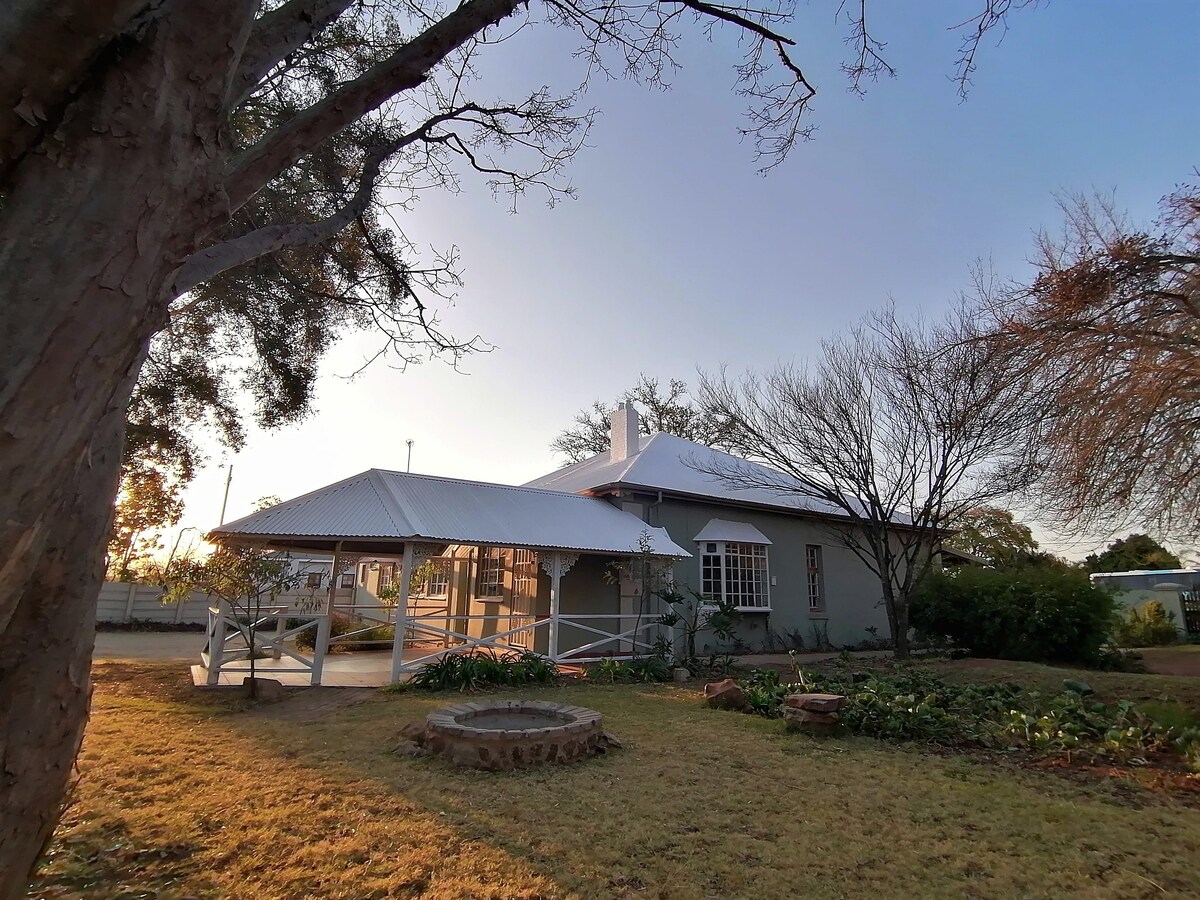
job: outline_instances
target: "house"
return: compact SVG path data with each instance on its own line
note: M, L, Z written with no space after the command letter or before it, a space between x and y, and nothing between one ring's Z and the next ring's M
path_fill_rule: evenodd
M738 489L705 472L726 468L722 463L749 465L726 454L664 432L640 436L637 410L630 404L621 404L612 417L611 450L531 481L526 486L578 493L603 498L651 526L664 528L674 542L692 552L692 558L675 561L672 576L676 587L731 601L741 610L737 643L754 650L858 644L876 633L883 639L890 634L879 580L828 528L845 520L835 509L786 490L789 477L766 469L763 481L779 483L781 490ZM710 651L727 649L711 639L706 643Z
M329 634L334 616L362 617L364 625L385 621L399 625L392 655L392 680L453 648L527 649L567 664L641 654L680 637L659 621L666 609L654 587L668 583L735 604L741 613L736 640L727 645L701 635L705 653L853 644L888 631L878 578L828 530L838 520L837 511L785 491L786 477L772 472L781 490L738 490L703 472L707 463L733 457L665 433L639 437L637 410L623 404L613 416L612 449L518 487L374 469L219 527L209 540L256 545L309 559L329 555L336 574L324 609L313 615L317 649L306 664L318 684L325 651L341 638Z

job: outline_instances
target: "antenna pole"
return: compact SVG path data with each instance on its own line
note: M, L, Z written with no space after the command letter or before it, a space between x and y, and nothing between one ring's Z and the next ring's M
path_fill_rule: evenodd
M411 472L411 464L413 443L414 443L413 439L409 439L406 441L407 447L407 457L406 472Z
M225 521L226 509L232 476L233 467L231 463L228 468L226 483L225 484L224 495L222 504L219 524L223 525Z

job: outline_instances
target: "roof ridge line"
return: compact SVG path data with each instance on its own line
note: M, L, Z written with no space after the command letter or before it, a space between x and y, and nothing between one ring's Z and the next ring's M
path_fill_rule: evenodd
M576 492L507 484L477 480L403 472L392 470L373 469L370 471L407 478L413 478L472 485L532 493L546 494L592 500L596 498Z

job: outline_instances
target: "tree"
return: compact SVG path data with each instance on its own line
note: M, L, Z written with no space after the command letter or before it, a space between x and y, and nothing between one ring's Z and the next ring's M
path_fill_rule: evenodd
M1098 554L1091 554L1086 557L1084 565L1088 572L1117 572L1139 570L1176 569L1181 567L1180 559L1148 535L1135 533L1110 543L1106 549Z
M256 699L257 628L262 618L264 597L270 605L281 594L296 587L300 578L286 555L270 552L260 546L221 546L202 561L187 555L170 560L162 573L165 589L164 602L184 602L192 592L203 593L224 603L238 622L238 628L246 645L250 668L248 695L251 700Z
M418 0L227 0L63 0L9 0L0 16L0 256L5 302L0 309L0 421L5 422L0 471L0 752L0 898L16 895L53 825L86 717L95 598L121 465L131 459L123 440L186 471L197 462L186 428L208 422L236 443L241 432L235 390L249 391L260 422L277 425L306 413L320 355L346 329L369 328L403 361L430 351L455 356L476 344L441 334L432 304L459 283L453 254L423 258L392 220L427 188L456 189L463 173L476 172L513 199L535 190L552 201L571 192L562 174L587 134L592 112L576 109L578 91L559 96L542 87L510 99L482 100L475 62L528 23L573 29L585 74L610 71L657 84L676 70L672 54L684 26L731 28L746 51L735 77L749 113L742 131L767 170L810 133L807 115L815 89L793 56L794 43L778 30L790 18L790 0L732 7L694 0L523 3L518 0L470 0L447 7ZM859 4L847 8L853 58L847 67L853 87L889 72ZM958 78L968 84L980 40L1016 3L981 0L982 13L967 22Z
M737 462L698 465L736 488L764 489L795 498L802 506L827 513L822 525L878 577L897 658L908 656L909 605L916 588L929 571L950 523L961 519L965 513L1026 486L1032 476L1023 452L1030 414L1020 386L1007 377L1003 360L988 342L978 340L977 323L960 316L935 327L907 326L887 311L868 318L844 336L825 341L811 370L781 365L762 376L752 373L735 382L724 373L703 378L699 402L731 425L731 443L737 455L770 468Z
M721 448L726 445L725 426L719 419L694 404L688 397L686 382L672 378L663 394L659 380L642 373L636 385L624 393L617 402L632 402L638 408L640 433L648 435L662 431L705 445ZM579 410L574 419L574 426L563 431L551 444L551 449L562 454L573 463L610 450L611 411L617 404L607 405L597 399L589 409Z
M177 524L183 512L183 504L177 483L171 483L162 471L153 467L139 466L123 474L121 494L116 505L108 545L106 564L106 576L113 580L134 580L137 576L136 565L161 547L161 529Z
M1140 524L1180 538L1200 534L1200 302L1200 183L1193 181L1163 200L1162 219L1152 228L1134 228L1103 199L1069 198L1062 203L1067 223L1060 238L1042 234L1037 243L1036 276L1028 285L981 283L982 304L997 317L997 338L1009 346L1019 378L1038 378L1030 399L1044 410L1044 425L1033 448L1045 475L1036 488L1040 512L1055 517L1062 526L1081 532L1109 532Z
M1039 546L1028 527L1016 521L1010 511L988 506L965 510L958 521L951 523L956 530L945 542L945 546L975 555L994 567L1004 567L1028 561L1034 557Z

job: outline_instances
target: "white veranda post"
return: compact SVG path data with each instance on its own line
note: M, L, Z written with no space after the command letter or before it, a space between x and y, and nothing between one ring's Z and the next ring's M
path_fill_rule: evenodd
M559 623L561 600L561 577L566 574L578 558L578 554L567 553L560 551L541 554L541 567L551 578L550 597L550 615L548 641L548 654L552 662L557 662L559 658Z
M317 632L314 644L314 651L310 684L320 686L323 670L323 665L328 649L336 599L336 592L342 563L341 546L340 541L335 548L324 616L318 621Z
M405 638L408 626L408 613L410 586L413 574L414 544L410 541L405 543L403 552L394 620L395 624L390 679L393 683L400 680L403 658Z

